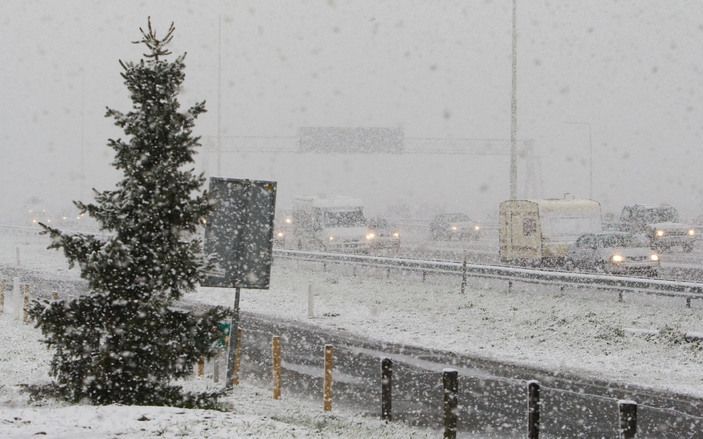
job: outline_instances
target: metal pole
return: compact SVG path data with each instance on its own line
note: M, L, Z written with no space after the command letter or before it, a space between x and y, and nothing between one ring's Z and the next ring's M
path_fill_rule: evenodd
M221 73L222 69L221 64L222 21L221 14L218 18L218 65L217 88L217 155L216 162L217 176L222 176L221 169L221 158L222 154L221 135Z
M510 199L516 199L517 197L517 110L517 38L516 21L517 17L516 8L516 0L512 0L512 83L511 106L510 162Z
M236 353L238 345L238 337L237 337L239 321L239 313L240 287L235 287L235 295L234 306L230 329L230 332L227 361L227 369L225 389L230 391L233 387L233 381L235 362Z

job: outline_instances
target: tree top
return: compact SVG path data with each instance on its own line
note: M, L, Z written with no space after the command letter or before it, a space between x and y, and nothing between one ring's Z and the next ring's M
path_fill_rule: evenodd
M143 54L147 58L153 58L156 62L162 56L170 55L172 53L164 47L171 42L173 38L173 34L175 31L175 27L173 22L170 23L169 29L164 37L158 38L155 31L152 26L150 16L148 18L148 31L146 32L140 27L139 29L143 36L141 40L133 41L134 44L145 44L151 52Z

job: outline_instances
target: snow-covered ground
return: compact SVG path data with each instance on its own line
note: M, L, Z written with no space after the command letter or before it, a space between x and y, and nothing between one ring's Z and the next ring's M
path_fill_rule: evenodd
M345 331L371 338L468 354L504 361L630 383L699 396L703 396L703 376L700 372L703 348L699 342L684 342L681 333L703 333L703 305L695 300L692 308L686 308L683 299L626 294L624 302L619 302L617 293L583 289L561 291L557 288L517 284L508 293L505 282L471 279L465 295L460 294L458 277L429 275L424 284L418 274L392 272L388 279L385 270L357 269L354 277L351 267L329 266L325 273L320 264L297 263L293 261L278 261L274 267L270 291L242 290L241 310L307 322L327 329ZM76 271L68 271L60 253L43 251L48 238L16 233L0 234L0 264L13 265L17 263L16 249L20 248L20 265L56 276L77 277ZM186 300L231 306L234 290L202 288ZM319 407L313 406L300 428L312 434L317 430L305 424L320 422ZM179 419L178 410L153 409L162 425L169 419ZM310 285L314 294L314 318L308 318L308 289ZM636 335L629 329L664 330L663 335ZM213 413L212 424L225 423L225 414ZM136 408L121 408L127 417L141 412ZM242 408L247 415L256 416L248 411L255 404L248 403ZM132 424L125 422L124 427L146 425L136 421ZM101 412L96 408L91 415L97 419ZM252 396L258 390L250 389Z
M408 427L397 422L389 424L336 409L328 413L323 412L321 402L284 398L276 401L272 399L270 389L261 389L244 382L235 388L231 397L223 399L229 407L228 411L192 410L164 407L72 405L51 400L30 400L29 394L23 390L25 385L48 383L49 352L38 340L41 335L38 330L15 320L13 313L14 303L8 301L7 312L0 315L0 428L0 438L21 438L38 437L76 439L120 437L133 438L175 437L194 438L225 438L242 437L265 438L421 438L438 437L437 432ZM209 379L192 379L183 383L184 387L195 390L213 390L214 384Z

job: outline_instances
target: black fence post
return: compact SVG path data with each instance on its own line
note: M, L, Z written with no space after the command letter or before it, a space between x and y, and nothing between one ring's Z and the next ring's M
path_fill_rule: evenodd
M456 439L457 427L458 389L458 371L454 369L444 369L443 372L444 409L444 439Z
M391 359L387 358L383 358L381 362L381 372L382 376L381 385L381 420L392 421L392 394L393 364Z
M630 400L618 400L619 416L619 423L620 437L623 439L634 439L637 431L637 402Z
M538 439L539 435L540 417L540 383L534 380L528 381L528 439Z

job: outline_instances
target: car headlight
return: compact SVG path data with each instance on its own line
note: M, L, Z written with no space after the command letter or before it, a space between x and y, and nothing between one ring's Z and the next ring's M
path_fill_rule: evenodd
M651 254L650 256L650 260L653 261L659 261L659 256L656 254Z
M458 227L456 226L451 226L451 230L453 231L457 231L458 229Z
M371 232L373 233L370 233L366 234L366 239L368 240L372 240L376 237L375 233Z
M655 232L657 237L661 237L664 236L664 231L662 230L656 230L656 232Z
M480 230L480 226L476 225L475 224L474 229L475 231L479 231Z
M612 262L617 263L623 262L624 261L624 257L621 255L620 255L617 254L612 256Z
M288 217L286 217L284 221L285 221L286 224L292 224L292 218Z
M400 233L398 232L394 232L392 236L395 238L399 238L400 237Z
M688 231L688 235L690 236L694 236L696 233L695 229L689 229Z
M284 235L284 233L282 232L278 232L277 235L278 238L282 238Z
M329 240L332 241L336 238L333 236L329 236Z

